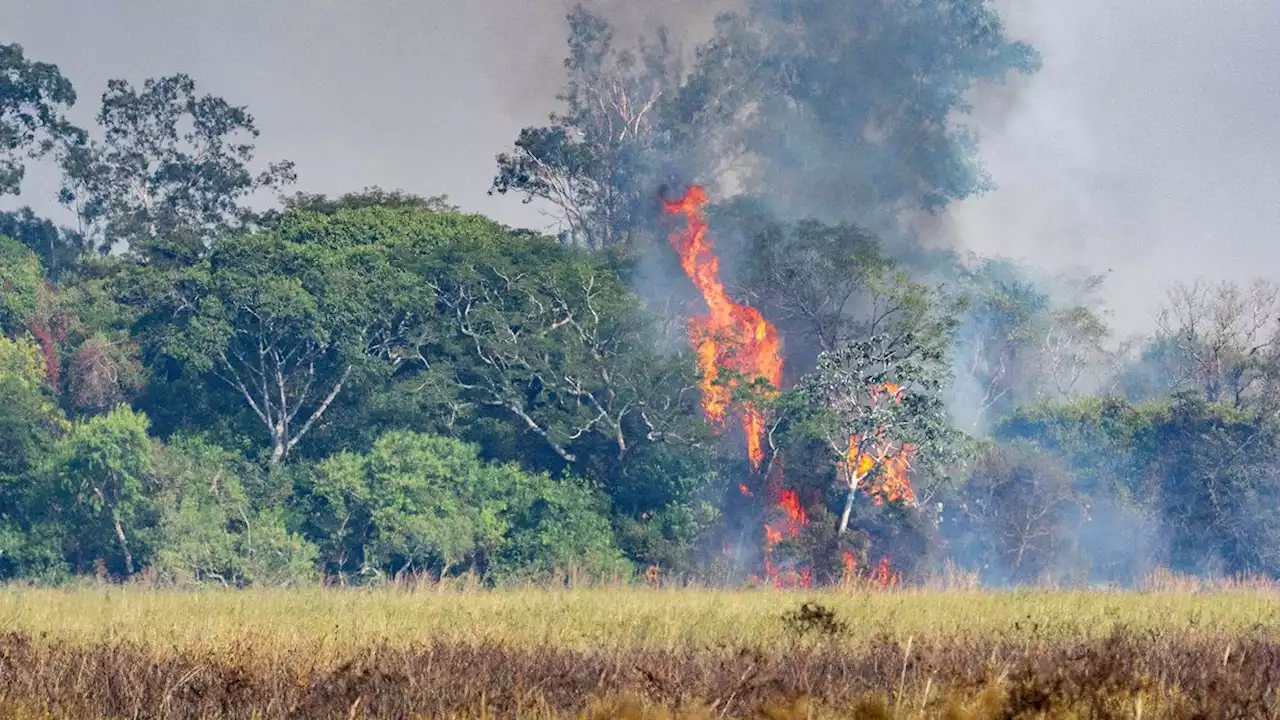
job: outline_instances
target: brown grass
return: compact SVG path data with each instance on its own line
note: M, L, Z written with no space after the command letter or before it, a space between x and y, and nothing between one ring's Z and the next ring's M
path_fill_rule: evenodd
M1280 642L1267 637L1216 637L1119 631L1095 640L1029 639L1024 643L963 641L945 637L913 639L906 644L884 638L847 645L837 639L779 654L701 650L642 650L620 653L448 643L403 647L380 645L361 649L334 666L300 654L287 663L261 654L248 644L211 653L141 646L131 641L86 645L13 634L0 637L0 708L6 716L83 718L490 717L886 717L1267 717L1277 713L1275 688L1280 681Z
M605 590L417 593L316 591L187 593L107 589L77 592L0 590L0 716L27 718L410 718L414 717L657 718L1085 718L1275 717L1280 714L1280 628L1276 596L1256 590L1227 593L934 593L918 591L868 595ZM521 617L530 636L519 636Z

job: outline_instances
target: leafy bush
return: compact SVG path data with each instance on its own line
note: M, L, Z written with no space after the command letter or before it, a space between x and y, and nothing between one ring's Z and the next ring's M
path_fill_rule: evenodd
M313 579L315 575L316 548L296 534L290 533L281 510L255 508L244 488L242 477L262 472L223 449L196 439L177 437L157 454L157 472L165 489L156 502L160 507L160 536L153 568L162 578L179 582L216 582L232 585L280 585Z
M324 571L344 577L425 572L441 575L474 570L497 579L547 572L571 564L590 572L613 572L624 566L597 496L579 481L528 473L513 464L483 463L475 446L448 438L398 431L384 434L367 454L342 453L321 462L299 495L308 535L318 543Z

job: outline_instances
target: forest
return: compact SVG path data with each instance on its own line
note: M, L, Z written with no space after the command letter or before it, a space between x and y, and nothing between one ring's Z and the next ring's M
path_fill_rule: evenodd
M291 161L257 157L258 126L248 108L206 93L186 74L109 82L88 128L67 119L83 95L48 58L30 58L19 43L0 45L0 580L57 584L83 577L226 586L363 585L409 578L470 576L489 586L576 577L809 587L856 579L882 585L917 583L946 572L975 572L986 586L1053 583L1131 586L1157 570L1206 577L1280 577L1280 305L1280 284L1187 280L1170 285L1150 328L1136 337L1115 333L1100 295L1105 273L1052 273L1007 258L978 256L932 237L930 221L964 198L999 190L982 165L980 138L965 122L975 92L1039 70L1037 50L1008 36L997 12L979 0L884 4L757 0L720 17L706 42L684 49L661 31L623 41L605 17L581 6L570 12L560 111L494 150L492 193L516 196L556 218L552 231L511 228L435 197L372 187L332 196L303 192ZM18 202L28 167L56 169L60 214L48 218Z

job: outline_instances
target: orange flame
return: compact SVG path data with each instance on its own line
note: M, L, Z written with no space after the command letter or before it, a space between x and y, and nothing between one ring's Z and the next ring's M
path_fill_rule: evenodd
M811 587L811 574L809 568L780 568L775 565L773 554L775 546L786 538L796 537L809 522L799 493L795 490L782 488L783 465L779 460L771 468L765 485L774 508L764 527L765 541L763 551L766 578L776 587Z
M886 502L902 502L912 506L917 502L909 477L910 462L915 450L914 446L905 443L895 450L892 446L881 445L868 452L861 451L859 437L855 435L850 437L845 464L854 468L857 478L865 477L873 467L879 465L882 471L874 484L865 486L865 490L877 505L882 505Z
M914 447L909 444L904 444L896 455L887 459L883 465L884 471L878 486L870 490L877 505L886 502L901 502L914 505L916 500L908 475L911 457L914 452Z
M900 574L892 568L890 559L886 556L881 558L878 564L872 569L866 579L872 584L884 588L898 585L901 580ZM847 550L842 552L843 572L843 582L850 582L858 576L858 565L857 560L853 553Z
M786 535L792 537L798 534L801 527L807 524L807 518L797 492L793 490L782 490L779 495L778 506L786 514L782 520Z
M763 378L775 392L781 385L783 365L777 331L756 308L733 302L720 277L720 265L703 211L709 197L701 186L691 185L679 200L664 202L666 213L685 218L686 228L670 237L670 243L679 255L682 268L702 296L710 312L690 319L687 329L689 340L695 351L701 377L702 405L706 416L718 426L725 422L739 378L732 378L726 384L719 381L721 370L732 371L749 382ZM772 549L785 538L796 536L808 521L797 492L781 488L781 462L772 467L766 490L782 516L767 521L764 528L764 562L766 577L777 586L810 587L811 577L808 568L780 570L773 565ZM741 419L752 469L759 470L765 458L766 425L762 412L750 402L741 407ZM743 482L738 489L744 496L753 497L751 489Z
M898 572L893 570L888 557L882 557L871 576L873 582L882 587L888 587L896 585L900 582L900 576Z
M717 381L721 369L733 370L748 378L764 378L775 390L781 384L782 362L776 329L753 306L736 304L728 294L719 274L720 265L702 210L709 200L702 186L691 185L680 199L663 203L668 214L683 216L686 221L685 230L671 236L670 243L679 255L682 268L701 294L709 309L709 314L689 320L688 335L698 358L704 411L714 423L724 423L737 380L722 384ZM764 458L765 422L758 409L748 404L743 409L742 421L752 467L758 470Z
M850 436L843 464L846 469L851 469L855 477L861 479L878 465L883 469L875 486L866 486L866 491L878 506L888 502L902 502L914 505L916 501L914 491L909 479L910 463L916 448L907 442L898 447L884 439L884 428L879 428L870 450L862 450L862 438L856 434ZM872 386L869 391L872 406L879 403L882 392L895 402L901 402L903 388L895 383L887 382L882 385Z

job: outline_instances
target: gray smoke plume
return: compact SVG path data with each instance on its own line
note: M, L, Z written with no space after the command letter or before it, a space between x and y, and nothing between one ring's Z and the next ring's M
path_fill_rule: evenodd
M1274 228L1280 227L1280 178L1271 159L1280 156L1280 64L1274 63L1280 36L1280 4L1274 0L1134 2L1005 2L998 6L1012 36L1040 49L1045 68L1025 82L974 94L974 121L981 138L980 157L999 189L951 207L936 237L979 252L1008 254L1049 266L1087 265L1101 272L1113 270L1108 296L1122 330L1145 330L1162 286L1203 273L1220 277L1267 275L1280 263ZM544 122L562 80L567 0L273 3L238 0L210 4L73 0L0 0L0 22L6 41L23 43L30 57L59 64L81 92L75 119L87 125L107 80L189 72L205 90L249 106L263 131L259 154L297 160L303 190L337 193L372 184L430 195L446 191L460 205L517 225L545 227L547 219L515 198L486 195L495 153L507 148L521 127ZM642 2L591 0L628 35L665 24L686 48L707 37L718 3L689 0ZM33 166L24 201L54 215L55 174Z
M979 252L1007 254L1047 267L1085 266L1110 274L1105 291L1118 329L1124 333L1150 330L1154 308L1170 281L1204 275L1242 280L1260 275L1275 278L1279 268L1280 178L1272 159L1280 155L1280 65L1273 60L1280 49L1280 2L1265 0L1226 4L1184 0L1122 3L1086 1L1010 3L1002 10L1012 33L1040 49L1045 67L1009 97L978 96L975 110L982 139L982 157L999 187L993 193L956 204L947 214L946 240Z

